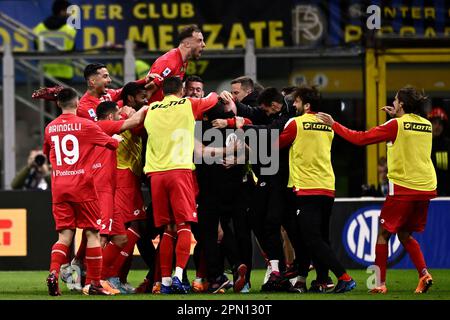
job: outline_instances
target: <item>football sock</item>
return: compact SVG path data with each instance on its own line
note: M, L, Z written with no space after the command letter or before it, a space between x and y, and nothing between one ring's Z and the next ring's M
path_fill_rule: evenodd
M65 263L68 263L68 255L69 247L61 243L57 242L52 246L51 255L50 269L50 273L55 273L56 277L58 278L61 265Z
M100 246L98 247L86 248L86 260L85 258L87 268L86 272L86 284L90 284L93 280L94 283L98 283L101 277L102 261L102 250Z
M161 268L160 249L160 245L159 245L156 252L154 266L155 270L154 271L154 275L153 282L161 282Z
M130 254L128 258L125 261L122 267L119 271L119 278L121 283L127 283L127 277L129 273L132 263L133 258L133 254Z
M190 256L191 241L192 237L191 228L189 224L181 225L183 226L178 225L177 236L177 240L175 252L176 254L176 267L180 267L182 270L186 267L188 260Z
M279 260L271 260L269 261L272 271L279 272Z
M167 277L171 277L172 271L173 257L174 243L176 239L176 233L171 231L165 231L162 238L160 245L159 251L160 255L160 262L161 274L162 278Z
M351 278L347 273L345 273L339 277L338 280L348 281L352 279Z
M120 254L121 248L112 242L110 241L103 250L103 259L102 274L101 278L106 279L112 276L112 268L115 260L118 255Z
M428 273L424 257L419 244L414 238L408 238L403 244L418 272L419 276L419 278L423 276L427 273Z
M196 275L197 278L206 278L207 276L206 262L204 252L204 250L201 250L199 257L199 265L197 266Z
M174 276L181 280L183 279L183 268L177 266L175 269L175 273Z
M125 262L133 253L134 247L136 243L139 239L139 236L137 232L130 228L128 228L126 233L127 235L128 241L117 256L115 261L114 262L111 272L113 277L115 277L119 276L120 269L122 268Z
M380 284L384 284L386 280L386 273L388 254L388 245L386 244L376 244L376 248L375 253L376 253L375 260L375 265L379 267L380 271Z

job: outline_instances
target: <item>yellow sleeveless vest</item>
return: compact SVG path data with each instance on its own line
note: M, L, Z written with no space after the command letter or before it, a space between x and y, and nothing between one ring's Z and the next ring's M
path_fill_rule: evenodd
M432 137L432 124L426 119L414 114L406 114L401 117L396 119L398 123L398 130L395 142L387 144L388 176L389 180L395 184L404 187L415 190L424 191L432 191L436 189L437 183L435 170L431 159Z
M301 189L318 189L335 190L335 177L331 162L331 147L334 134L330 127L318 121L314 114L307 113L301 116L293 118L297 127L297 135L289 151L289 164L290 170L288 187L293 187Z
M120 134L125 139L120 142L117 151L117 169L130 169L136 176L140 176L142 173L142 165L141 161L142 155L142 137L132 134L130 130L128 130Z
M143 172L148 173L179 169L196 169L193 160L195 119L193 114L190 100L186 98L181 99L173 95L164 97L162 101L155 102L151 104L148 110L144 124L148 134L146 157L146 163Z

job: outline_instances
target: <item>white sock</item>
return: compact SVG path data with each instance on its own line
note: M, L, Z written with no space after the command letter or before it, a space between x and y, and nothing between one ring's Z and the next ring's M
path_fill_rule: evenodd
M167 286L171 286L172 284L172 278L170 277L162 277L162 285Z
M279 260L271 260L269 261L272 271L273 272L279 272Z
M182 281L183 275L183 268L177 266L175 270L175 275L173 276L178 277L178 280L179 278L181 282Z

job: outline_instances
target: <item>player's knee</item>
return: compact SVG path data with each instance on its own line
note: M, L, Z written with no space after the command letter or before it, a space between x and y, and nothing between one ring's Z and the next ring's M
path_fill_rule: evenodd
M180 223L176 225L176 228L177 230L182 229L186 229L191 230L191 226L189 222L183 222L185 223Z
M411 238L411 234L408 232L399 232L397 235L399 239L399 240L403 245L406 242Z
M121 248L122 248L127 244L128 240L128 238L126 234L122 234L124 235L117 235L113 237L112 242L117 246Z

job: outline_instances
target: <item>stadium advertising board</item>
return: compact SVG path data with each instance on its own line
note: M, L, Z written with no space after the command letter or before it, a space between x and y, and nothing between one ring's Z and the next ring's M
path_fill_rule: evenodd
M367 199L363 201L352 200L342 201L338 199L334 207L330 225L330 231L331 243L341 262L348 268L356 268L367 267L375 263L375 248L378 232L378 221L384 199ZM450 264L450 239L447 235L447 227L450 223L450 199L437 198L431 201L428 212L427 225L424 233L413 233L414 237L421 245L424 256L430 268L448 268ZM391 236L388 247L388 263L390 267L402 269L414 267L402 245L396 236Z
M148 50L168 50L174 46L178 29L187 24L196 23L202 27L208 49L244 48L247 38L253 38L257 48L273 48L296 45L301 46L335 46L350 45L361 42L369 29L367 22L373 20L375 14L380 22L377 32L412 37L416 36L433 38L439 36L450 37L450 5L449 1L427 0L418 5L416 1L354 1L350 0L314 1L289 0L281 3L267 0L230 1L214 1L214 6L208 1L162 1L72 0L71 3L78 6L79 19L71 20L79 30L76 39L76 49L81 50L95 49L110 44L123 44L126 39L144 42ZM43 0L27 1L8 0L0 2L0 10L31 29L51 14L51 1ZM0 46L5 42L11 42L15 51L30 51L34 45L18 32L13 32L0 24ZM375 5L376 10L367 10L369 5Z
M26 209L0 209L0 256L27 256L27 214Z
M8 207L18 209L0 209L0 225L6 227L0 230L0 243L3 243L7 232L6 239L10 239L9 243L18 243L13 252L22 254L14 256L9 254L3 255L4 249L0 244L0 270L35 270L48 268L50 248L57 239L57 234L51 212L51 192L13 191L1 191L0 196L3 208ZM355 198L341 199L337 198L333 208L333 212L330 222L330 243L338 258L347 269L363 269L374 264L374 249L378 227L378 218L384 199L380 198L371 198L363 199ZM450 198L439 198L431 201L428 216L426 230L422 233L413 233L421 246L429 268L450 268L450 238L447 230L450 223ZM389 247L389 258L388 263L390 267L401 269L413 269L414 266L396 238L392 238ZM258 250L254 250L253 268L265 268L265 263ZM133 265L137 268L144 268L144 264L141 259L134 259ZM2 221L15 221L19 219L20 223L12 225L20 229L11 228L10 224ZM145 202L149 203L148 193L144 193ZM20 242L15 242L18 235ZM82 233L77 231L78 237ZM195 243L193 240L191 250Z

